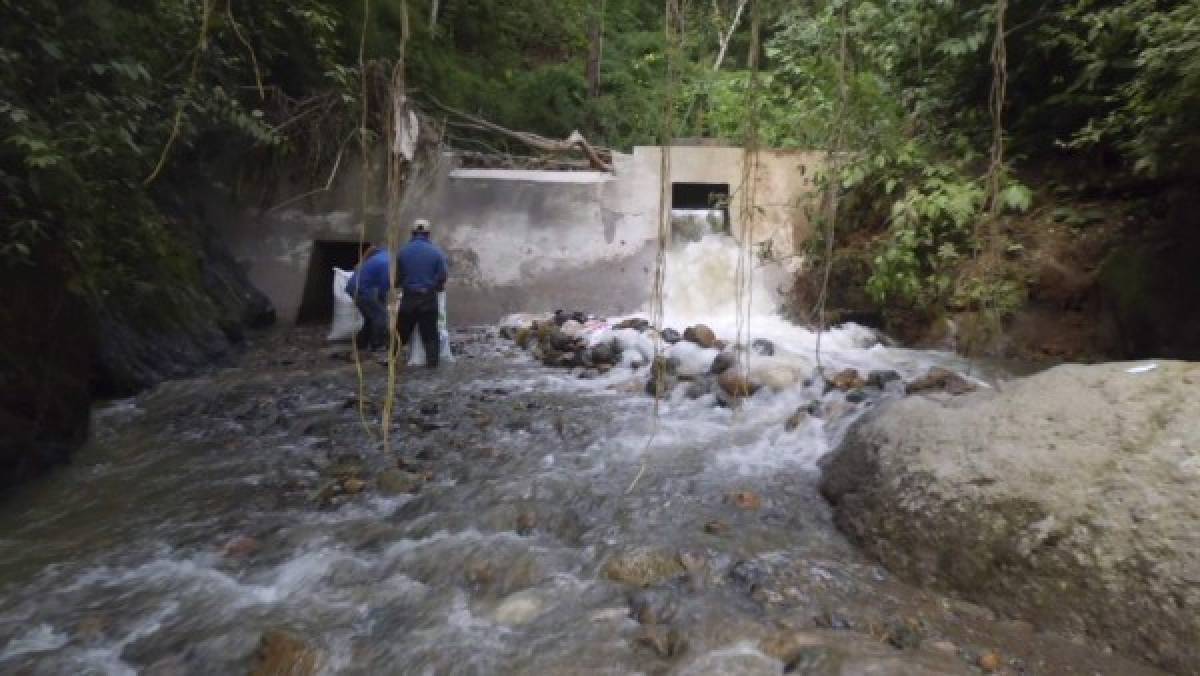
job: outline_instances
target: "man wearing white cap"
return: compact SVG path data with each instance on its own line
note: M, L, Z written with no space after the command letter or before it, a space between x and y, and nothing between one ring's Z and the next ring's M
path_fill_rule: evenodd
M414 220L411 241L401 249L397 256L396 285L403 292L398 314L398 333L403 344L407 345L414 329L419 330L426 357L426 366L432 368L438 367L440 352L440 337L438 327L439 310L437 296L444 289L448 276L448 268L445 254L430 241L430 222L424 219Z

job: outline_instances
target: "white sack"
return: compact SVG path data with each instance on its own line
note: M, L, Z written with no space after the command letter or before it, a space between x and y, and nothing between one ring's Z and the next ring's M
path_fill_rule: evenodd
M353 274L353 272L333 267L333 316L330 330L326 339L331 342L349 341L363 327L364 321L354 302L353 298L345 291L346 286Z

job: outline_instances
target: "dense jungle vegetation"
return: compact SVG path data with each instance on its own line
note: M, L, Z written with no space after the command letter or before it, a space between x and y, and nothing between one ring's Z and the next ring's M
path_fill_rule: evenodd
M268 174L280 166L301 167L319 184L340 148L357 136L367 70L405 58L406 86L416 102L434 116L446 105L515 129L561 138L574 129L615 149L659 140L668 108L672 136L756 137L763 146L845 149L837 234L841 241L867 241L857 264L871 303L927 311L985 303L1009 313L1023 302L1025 283L1013 270L966 273L989 246L1004 260L1019 258L1021 245L989 213L1011 220L1046 197L1082 194L1144 198L1194 181L1191 157L1200 139L1200 0L1073 0L1069 2L908 0L666 0L313 0L83 0L0 0L0 183L2 187L0 263L6 270L52 265L68 280L69 291L94 307L117 303L133 309L169 305L169 291L196 274L196 235L179 197L201 184L233 192L247 176ZM465 149L511 149L501 138L450 125L446 140ZM993 161L995 123L988 103L1001 73L1008 83L1001 103L1004 156ZM1089 220L1062 206L1054 220L1070 224ZM1007 63L997 71L992 60L1000 37ZM665 8L673 8L673 39L664 31ZM379 110L367 111L373 135Z

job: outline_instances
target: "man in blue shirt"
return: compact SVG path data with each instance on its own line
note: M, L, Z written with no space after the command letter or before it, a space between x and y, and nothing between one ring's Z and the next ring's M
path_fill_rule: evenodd
M414 222L411 241L402 248L397 256L396 284L403 292L398 315L398 330L402 343L407 345L414 328L419 330L426 357L426 366L433 369L438 366L440 354L439 316L438 293L444 291L448 275L448 267L445 255L430 240L430 223L424 219L419 219Z
M375 350L385 348L388 344L387 294L391 287L390 274L391 254L387 248L371 248L365 252L362 261L348 282L345 291L352 297L364 320L362 328L355 336L355 344L361 350Z

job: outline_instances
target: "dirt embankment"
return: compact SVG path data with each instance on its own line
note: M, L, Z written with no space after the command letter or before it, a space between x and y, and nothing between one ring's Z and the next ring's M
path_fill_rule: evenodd
M968 294L953 294L934 308L879 304L865 292L872 262L887 232L869 228L843 233L837 246L827 300L830 321L856 321L880 328L906 345L956 350L973 355L1009 358L1029 362L1094 361L1148 357L1200 358L1200 313L1194 312L1192 299L1200 293L1200 277L1192 272L1200 254L1200 197L1179 188L1138 195L1105 193L1093 197L1049 192L1039 196L1031 213L1003 222L995 247L1001 253L989 264L967 260L954 274L954 288L961 290L985 278L1001 280L1010 291L998 298L1004 311L996 312ZM813 306L819 290L814 281L800 282L792 305L798 316Z

